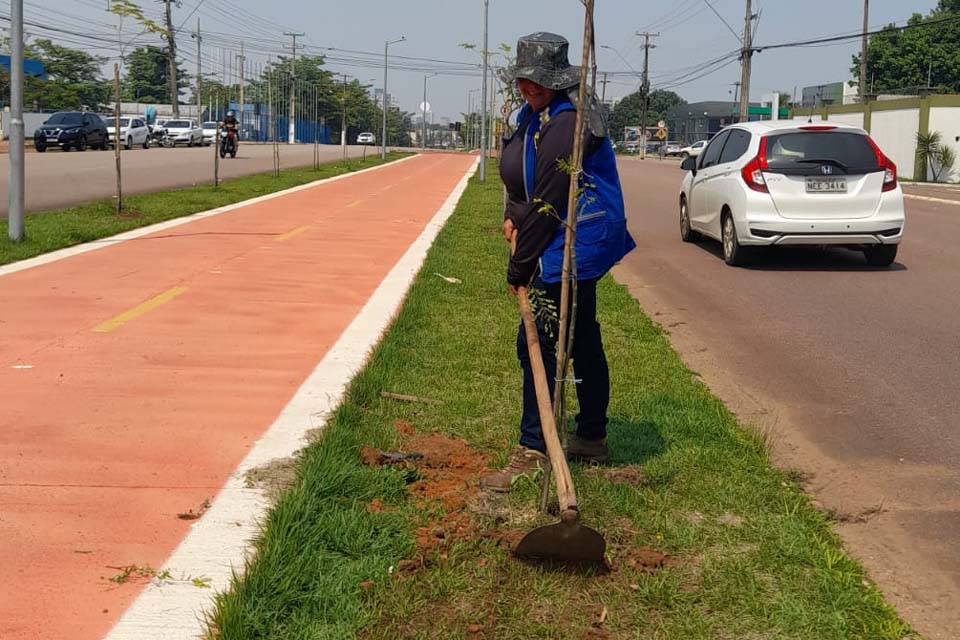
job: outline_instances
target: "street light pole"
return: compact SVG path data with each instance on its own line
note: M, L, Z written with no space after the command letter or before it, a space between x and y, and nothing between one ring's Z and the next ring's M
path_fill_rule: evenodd
M401 37L394 40L389 40L385 41L384 66L383 101L382 139L381 159L385 160L387 151L387 112L389 107L387 95L388 67L388 50L390 45L405 41L405 37Z
M427 126L426 122L427 106L428 105L427 98L427 79L439 75L439 73L434 73L429 75L425 75L424 79L422 111L422 126L421 149L425 149L426 147Z
M11 241L20 243L24 238L24 164L25 160L24 147L23 92L24 77L23 72L24 57L23 34L23 0L11 0L10 14L11 30L11 70L10 75L11 85L10 89L11 101L11 126L9 140L9 155L8 234Z
M481 130L480 139L481 152L480 171L480 181L484 182L486 178L487 146L487 122L488 114L487 93L488 53L488 16L489 0L484 0L483 20L484 22L483 45L483 75L481 96L482 110Z

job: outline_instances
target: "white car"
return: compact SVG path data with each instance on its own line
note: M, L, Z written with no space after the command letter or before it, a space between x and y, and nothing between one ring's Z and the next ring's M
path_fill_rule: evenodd
M204 146L208 146L214 142L216 136L216 132L218 124L216 121L206 121L208 122L203 122L201 126L203 135L203 142Z
M185 144L189 147L202 144L204 135L202 129L197 125L195 121L187 119L172 119L166 121L163 126L166 130L168 137L172 140L174 147L178 144Z
M702 152L706 146L708 141L702 140L685 147L681 148L678 154L681 158L685 159L689 157L698 157Z
M140 118L120 117L120 137L125 149L130 150L134 146L141 146L145 149L149 148L151 141L151 133L144 120ZM109 145L115 144L116 134L116 118L103 118L107 128Z
M679 156L682 151L682 146L680 142L674 141L668 141L664 143L664 152L666 156Z
M852 126L769 121L739 124L728 127L714 137L699 158L688 158L680 165L687 171L679 198L681 239L691 243L701 234L720 241L725 262L733 266L745 264L753 247L798 245L843 246L863 252L870 266L890 266L894 261L905 230L904 197L898 182L897 166L886 157L866 131Z
M376 143L376 139L374 134L369 132L365 132L359 134L357 138L357 144L366 145L372 145Z

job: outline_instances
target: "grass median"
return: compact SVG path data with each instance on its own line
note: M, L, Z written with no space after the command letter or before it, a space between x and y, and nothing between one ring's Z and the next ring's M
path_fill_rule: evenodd
M211 637L235 640L261 638L308 639L487 638L816 639L867 638L902 640L911 632L843 550L826 517L812 506L794 477L771 467L763 439L746 430L681 361L664 335L623 288L610 278L601 282L599 313L612 369L611 465L573 468L586 523L604 532L609 544L608 570L576 570L527 564L514 559L509 551L524 531L545 520L536 513L537 482L522 482L508 498L479 493L475 482L484 469L501 465L516 437L521 381L514 348L518 313L502 278L507 250L499 231L501 186L474 179L431 251L403 309L325 429L297 459L298 470L270 513L244 574L219 598L210 618ZM395 464L381 451L421 452L424 458ZM383 390L420 398L406 403L382 396ZM453 284L435 274L458 278Z
M385 163L375 154L365 158L324 163L317 169L307 167L281 170L279 177L267 173L225 180L216 189L212 184L124 197L124 213L117 215L113 200L104 200L59 210L31 214L25 217L25 241L13 244L8 238L6 218L0 222L0 266L60 249L108 237L126 231L224 206L318 180L373 167ZM411 154L392 151L387 157L387 163Z

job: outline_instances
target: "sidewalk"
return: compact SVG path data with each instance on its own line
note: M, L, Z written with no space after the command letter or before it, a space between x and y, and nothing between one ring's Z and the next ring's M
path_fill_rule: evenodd
M430 154L320 185L142 237L0 277L0 332L0 395L4 401L0 455L0 638L93 640L104 636L142 589L144 582L117 584L108 580L129 566L160 568L193 524L177 517L213 499L232 473L428 223L475 160L469 156Z

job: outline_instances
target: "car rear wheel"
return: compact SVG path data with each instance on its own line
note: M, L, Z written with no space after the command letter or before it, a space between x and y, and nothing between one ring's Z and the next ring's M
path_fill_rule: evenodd
M700 238L700 234L692 229L689 216L688 204L687 203L686 198L681 198L680 205L680 228L681 238L683 242L695 242Z
M864 253L867 263L872 266L885 267L892 265L896 258L898 251L898 245L877 245L864 248Z
M133 144L132 138L128 137L125 142L124 146L125 150L132 150Z
M723 257L726 264L730 266L744 266L747 262L747 254L748 250L740 245L739 242L735 225L732 214L728 211L724 213L722 223L722 243Z
M143 144L142 146L144 150L146 150L150 148L150 138L148 135L144 140Z

